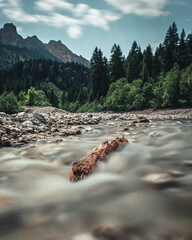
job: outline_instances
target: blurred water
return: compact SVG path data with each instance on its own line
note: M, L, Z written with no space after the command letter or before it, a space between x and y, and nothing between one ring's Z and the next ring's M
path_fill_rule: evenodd
M112 239L108 237L97 238L93 233L95 229L101 226L117 229L136 227L143 229L147 232L162 234L173 234L185 237L192 235L192 146L192 121L171 121L144 123L133 127L129 126L129 130L123 133L121 125L128 126L128 122L102 122L98 125L88 127L88 131L76 137L66 137L61 143L39 142L30 147L26 146L22 148L0 148L0 240L23 240L27 239L54 240L72 239L73 240ZM123 134L129 141L128 145L120 151L112 154L107 163L101 163L98 172L84 180L74 183L69 182L69 175L74 161L78 161L81 157L90 152L92 148L107 140L111 140ZM121 236L113 239L121 239Z

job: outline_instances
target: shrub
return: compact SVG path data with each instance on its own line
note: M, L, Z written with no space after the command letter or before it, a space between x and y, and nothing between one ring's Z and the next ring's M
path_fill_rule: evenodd
M10 114L19 112L20 106L17 99L16 95L12 92L9 93L5 92L0 96L0 111Z

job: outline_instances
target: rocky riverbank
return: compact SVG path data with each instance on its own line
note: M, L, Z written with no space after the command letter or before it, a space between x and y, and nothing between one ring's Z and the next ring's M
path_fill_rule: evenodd
M114 113L110 112L100 113L72 113L66 112L62 110L51 107L45 107L41 108L37 107L25 107L21 113L15 114L10 115L2 112L0 114L0 146L9 147L13 146L18 147L31 142L45 140L52 137L56 137L55 141L62 141L62 138L71 135L78 135L85 131L86 131L85 125L92 125L97 124L102 121L115 120L120 121L118 120L128 121L128 126L131 125L142 122L147 122L155 120L184 119L192 119L192 109L163 110L158 110L150 109L142 111L133 112L127 113ZM124 126L124 130L128 129L128 127Z

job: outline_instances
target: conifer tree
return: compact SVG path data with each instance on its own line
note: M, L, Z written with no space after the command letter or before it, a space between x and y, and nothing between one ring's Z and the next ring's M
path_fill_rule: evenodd
M132 47L125 62L125 66L126 78L129 83L130 83L135 79L139 78L140 76L142 65L142 56L141 49L137 44L135 40L132 45Z
M178 52L179 50L178 62L181 68L183 68L188 65L188 57L187 59L188 51L186 42L185 35L186 37L185 32L183 28L180 36L179 43Z
M96 47L93 53L91 60L90 78L89 95L89 100L92 101L95 99L100 99L101 96L105 96L107 93L109 87L108 72L107 60L103 55L102 51Z
M124 65L124 57L123 57L121 49L119 45L114 44L111 50L111 54L110 67L110 78L111 82L114 82L119 79L125 76L123 65Z
M164 44L165 49L164 62L164 71L167 72L172 68L175 62L177 62L178 58L178 50L177 52L179 38L178 31L175 22L173 22L172 26L169 27L165 37Z
M164 49L162 45L163 44L159 44L159 47L157 47L153 58L153 77L157 78L156 77L161 73L159 72L162 72L164 68Z
M143 55L142 70L142 77L143 81L147 81L149 77L152 77L153 69L153 55L152 50L150 45L148 45L146 49L146 51L145 49Z

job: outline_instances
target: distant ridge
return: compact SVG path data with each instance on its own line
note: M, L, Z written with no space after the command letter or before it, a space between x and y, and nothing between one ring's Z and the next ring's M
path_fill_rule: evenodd
M4 62L5 67L6 69L6 61L11 65L23 59L40 58L62 61L63 62L76 62L85 66L89 67L89 61L81 56L76 55L63 44L60 40L58 41L51 40L48 44L46 44L39 40L37 36L28 37L25 39L20 35L17 32L16 26L11 23L6 23L0 31L0 60ZM14 54L15 58L12 58ZM9 62L8 59L5 58L9 58ZM10 63L10 59L12 60Z

